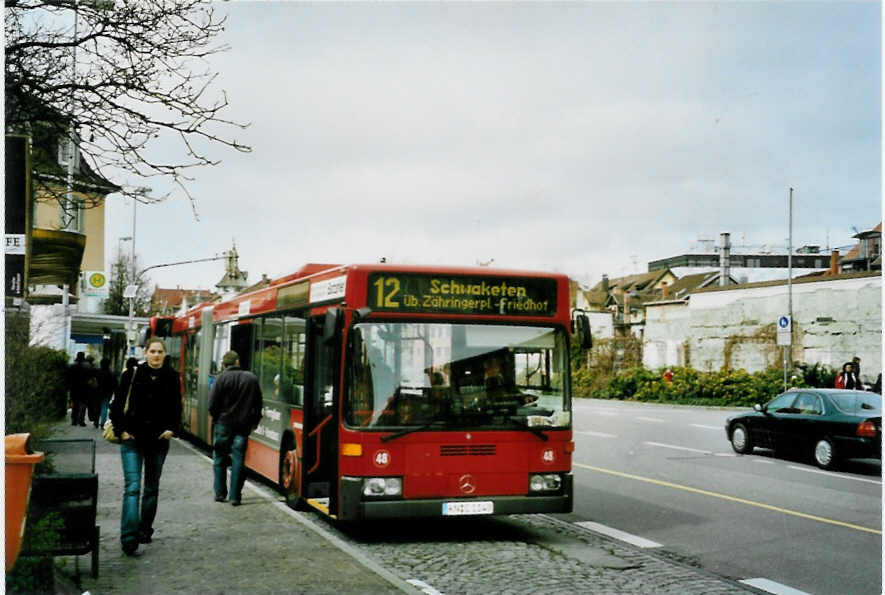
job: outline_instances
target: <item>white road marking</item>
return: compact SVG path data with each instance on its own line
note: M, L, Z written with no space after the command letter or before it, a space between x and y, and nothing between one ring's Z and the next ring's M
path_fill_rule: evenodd
M444 595L443 593L435 589L431 586L418 579L407 579L406 581L419 589L423 592L429 595Z
M596 415L601 415L605 416L616 417L620 415L618 412L616 412L605 410L591 409L587 411Z
M764 459L755 458L751 459L753 463L768 464L775 464L775 462L773 461L768 460Z
M692 452L703 454L713 454L712 451L704 450L681 446L667 444L655 442L648 442L647 440L644 444L677 450Z
M718 426L699 424L689 424L693 427L697 427L698 428L714 430L718 431L723 430L724 432L724 427L722 426Z
M610 434L601 432L589 431L575 431L574 433L578 434L587 435L598 437L609 438L617 438L617 435Z
M665 420L658 418L645 417L641 416L636 416L635 419L643 421L651 422L656 423L666 423L666 420Z
M845 479L881 485L881 481L847 475L811 468L792 465L788 465L789 468L801 471L826 475L841 479Z
M739 582L776 595L811 595L807 593L765 578L754 578L752 579L739 580Z
M647 539L628 533L597 523L590 521L575 522L575 524L634 545L641 548L653 548L660 547L663 545Z

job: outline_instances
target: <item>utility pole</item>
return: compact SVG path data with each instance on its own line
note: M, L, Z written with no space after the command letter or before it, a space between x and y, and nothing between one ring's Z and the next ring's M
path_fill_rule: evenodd
M66 196L62 202L61 215L61 229L68 229L73 221L77 219L77 207L74 201L73 194L74 160L77 149L75 139L74 116L74 92L72 89L69 100L68 116L69 120L68 133ZM64 315L63 334L63 350L67 353L69 348L71 332L71 320L69 296L70 288L69 283L63 283L62 288L63 293L62 302ZM78 8L79 0L75 0L74 10L73 42L71 47L72 57L72 74L71 78L72 84L76 82L77 71L76 66L77 33L78 25Z
M133 195L132 231L131 238L131 271L133 283L135 282L136 270L135 252L136 246L136 211L137 201Z

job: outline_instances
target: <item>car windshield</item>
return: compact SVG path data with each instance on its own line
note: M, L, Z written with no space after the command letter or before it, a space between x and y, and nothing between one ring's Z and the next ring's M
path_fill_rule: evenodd
M835 406L842 412L850 415L869 416L881 416L882 406L882 396L876 393L859 391L842 391L830 393L830 398Z
M547 327L426 323L362 323L355 326L351 336L348 375L349 384L344 409L345 422L352 427L370 429L443 428L535 428L568 426L570 401L566 382L567 342L563 331Z

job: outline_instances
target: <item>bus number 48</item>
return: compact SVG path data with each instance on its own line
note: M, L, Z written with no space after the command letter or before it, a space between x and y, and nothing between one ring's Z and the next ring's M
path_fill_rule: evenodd
M390 455L388 451L384 450L380 450L375 453L374 460L374 464L378 467L385 467L389 465L390 461Z

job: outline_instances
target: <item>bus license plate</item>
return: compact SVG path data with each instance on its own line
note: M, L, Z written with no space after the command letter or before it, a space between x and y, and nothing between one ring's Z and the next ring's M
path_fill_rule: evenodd
M447 516L474 515L493 514L493 502L489 501L471 501L469 502L444 502L442 505L442 515Z

